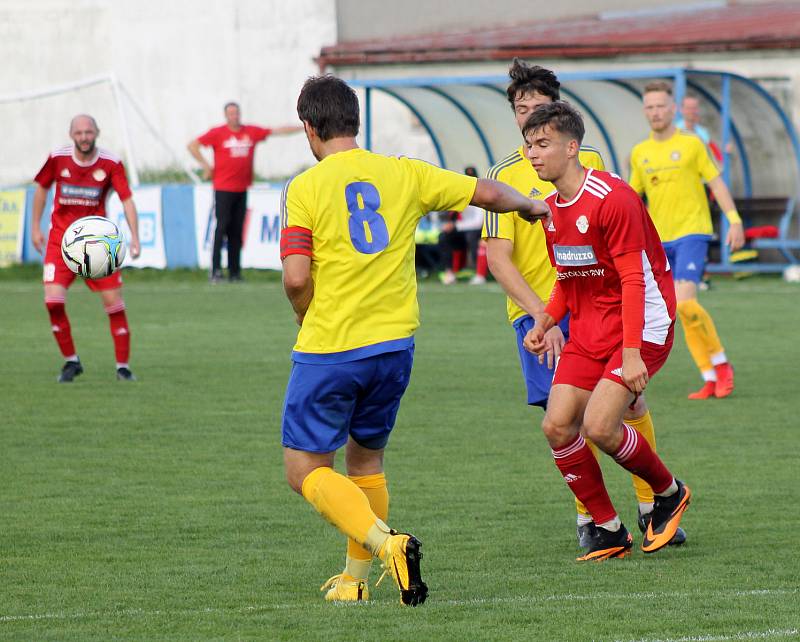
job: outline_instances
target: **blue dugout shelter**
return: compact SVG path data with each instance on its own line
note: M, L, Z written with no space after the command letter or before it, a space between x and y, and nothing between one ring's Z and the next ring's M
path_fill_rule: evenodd
M781 240L760 247L781 250L787 262L738 265L730 262L727 247L721 249L719 262L708 267L713 271L776 271L797 260L791 250L800 248L793 212L800 184L800 140L790 119L775 99L755 81L733 73L685 68L655 68L647 69L569 72L559 73L563 98L573 103L583 113L587 131L585 142L602 151L608 168L626 178L629 152L634 145L648 135L648 128L641 109L641 91L648 81L659 78L672 80L678 103L687 91L698 97L704 106L705 123L723 151L723 176L735 197L741 200L771 199L785 202L785 211L780 219ZM458 171L471 164L483 172L520 145L520 138L510 114L505 92L507 75L421 77L350 80L351 86L364 90L364 126L365 146L371 150L375 123L373 96L376 91L389 96L406 106L417 118L429 136L440 165ZM724 237L726 223L723 219L720 235Z

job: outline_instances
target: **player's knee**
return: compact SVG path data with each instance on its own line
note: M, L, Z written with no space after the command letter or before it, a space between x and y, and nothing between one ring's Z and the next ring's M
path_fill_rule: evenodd
M302 495L302 485L306 475L288 466L285 471L286 476L286 480L290 488L295 492Z
M585 437L590 440L602 450L608 452L611 445L615 438L615 434L619 429L619 425L613 425L607 422L590 418L584 418L584 423L581 430Z
M546 413L542 423L542 430L549 443L553 446L560 446L570 439L573 435L573 431L571 426L567 425Z

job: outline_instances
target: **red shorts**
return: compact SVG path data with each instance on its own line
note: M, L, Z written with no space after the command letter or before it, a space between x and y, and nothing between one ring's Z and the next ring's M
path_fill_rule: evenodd
M574 348L574 344L568 341L559 359L554 376L553 385L564 384L587 390L592 391L600 379L604 378L625 386L621 377L622 365L622 347L613 353L610 358L602 359L596 359ZM671 350L674 341L671 330L666 345L643 342L641 349L641 357L647 368L648 375L651 379L665 363Z
M47 244L43 269L43 281L44 285L57 284L68 289L77 277L65 264L61 253L61 240L63 236L63 231L51 230ZM122 288L122 280L120 270L108 276L98 279L83 279L91 290L96 292Z

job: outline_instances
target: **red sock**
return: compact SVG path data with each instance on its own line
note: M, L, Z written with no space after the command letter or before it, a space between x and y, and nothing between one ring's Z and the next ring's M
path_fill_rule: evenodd
M105 309L109 317L110 327L115 349L116 360L118 364L127 364L129 359L130 347L130 333L125 312L125 305L122 301L112 306L106 307Z
M485 278L488 274L488 264L487 253L485 245L480 244L477 251L476 260L476 275L480 276Z
M672 484L673 476L650 446L646 439L636 430L632 427L623 423L623 439L617 451L612 455L616 462L627 470L640 477L648 483L656 494L664 491Z
M76 353L71 334L71 327L65 309L65 300L62 295L61 297L45 297L45 304L49 314L53 334L61 352L65 358L74 357Z
M464 267L466 258L464 250L453 250L452 257L452 269L454 272L458 272Z
M580 434L571 443L559 449L552 450L555 462L572 492L586 507L597 525L614 519L617 514L609 497L605 487L601 470L597 460Z

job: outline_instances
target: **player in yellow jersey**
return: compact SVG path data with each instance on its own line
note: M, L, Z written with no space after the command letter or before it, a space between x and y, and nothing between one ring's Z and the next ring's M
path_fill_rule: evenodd
M292 357L293 363L284 404L282 438L287 479L291 487L349 538L345 570L325 583L326 599L348 601L367 599L371 559L377 556L400 589L402 603L414 606L425 601L427 588L420 575L420 541L408 534L398 533L387 526L389 496L383 468L383 454L411 373L415 331L419 323L414 260L414 233L420 218L430 211L462 210L469 204L501 211L516 211L532 220L546 216L549 208L500 183L450 172L419 160L382 156L358 148L355 138L359 129L359 106L356 94L343 80L327 75L308 79L298 98L297 111L318 164L294 178L285 188L281 242L284 287L301 327ZM335 452L345 446L346 477L333 470Z
M568 318L545 334L550 347L544 360L523 349L523 339L534 326L534 316L542 312L554 286L556 274L548 255L542 226L529 224L514 215L487 211L483 233L488 245L488 259L490 269L507 294L508 319L516 331L518 350L529 405L545 408L553 378L554 367L568 334ZM553 71L515 59L508 71L511 81L507 88L507 96L520 131L531 114L538 106L560 100L560 84ZM491 168L487 176L507 184L532 198L543 199L556 189L551 183L541 180L526 156L525 147L521 146ZM651 417L643 397L639 397L634 407L626 415L625 421L640 431L655 448L655 436ZM653 507L654 498L651 487L634 475L633 480L639 506L639 527L644 532ZM595 529L592 519L583 504L576 500L578 544L585 549L590 546ZM604 170L603 158L595 148L581 146L578 159L584 167ZM681 545L685 540L685 533L680 528L672 543ZM600 454L592 445L595 456Z
M728 360L711 316L697 301L697 286L704 273L708 247L713 231L704 183L708 185L730 224L725 242L733 252L744 245L743 227L733 200L707 147L697 135L677 128L674 124L676 109L671 86L667 81L655 81L646 85L643 98L645 115L652 130L648 139L636 145L632 150L630 185L646 197L649 211L664 245L674 276L678 310L688 348L704 380L704 387L689 395L690 399L724 398L734 390L734 371Z

